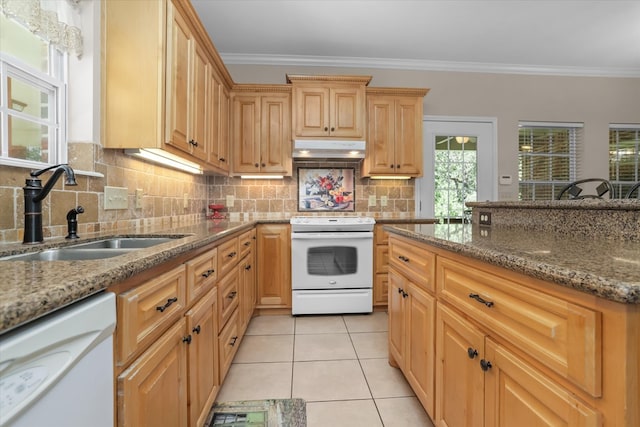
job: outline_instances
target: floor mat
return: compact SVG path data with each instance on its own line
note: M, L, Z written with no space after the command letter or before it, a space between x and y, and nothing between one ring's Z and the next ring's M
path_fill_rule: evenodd
M239 401L229 402L216 402L212 408L204 427L306 427L306 402L302 399L271 399L269 400Z

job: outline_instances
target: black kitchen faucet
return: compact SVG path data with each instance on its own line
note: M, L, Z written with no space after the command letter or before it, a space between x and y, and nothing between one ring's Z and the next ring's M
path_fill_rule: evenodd
M28 244L39 243L43 242L42 213L42 201L48 194L57 181L61 174L65 172L66 178L65 184L73 186L77 185L73 169L66 164L60 164L35 171L31 171L30 178L26 178L26 184L23 188L24 192L25 216L24 235L23 243ZM43 173L52 169L56 169L43 188L41 181L38 177Z

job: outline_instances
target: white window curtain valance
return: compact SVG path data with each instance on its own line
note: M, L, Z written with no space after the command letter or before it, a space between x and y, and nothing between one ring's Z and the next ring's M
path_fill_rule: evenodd
M20 22L31 31L65 52L74 53L80 58L83 50L82 37L80 26L80 15L79 0L0 0L0 11L6 15Z

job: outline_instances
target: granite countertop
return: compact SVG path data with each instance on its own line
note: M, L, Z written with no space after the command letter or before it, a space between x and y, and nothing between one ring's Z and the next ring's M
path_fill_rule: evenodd
M487 262L494 265L614 301L629 304L640 304L640 242L590 238L579 236L572 236L543 232L539 233L497 226L485 227L468 224L431 224L427 225L386 225L385 230L419 240L434 246Z
M148 248L137 250L129 254L99 260L77 261L0 261L0 334L92 295L96 294L145 270L238 232L248 229L259 223L289 223L292 214L255 214L251 215L230 215L230 219L220 221L204 220L196 224L174 227L160 226L93 234L74 241L69 241L62 238L48 240L44 243L33 246L19 243L0 244L0 257L42 250L117 236L178 236L175 240ZM369 215L375 217L377 222L385 224L416 224L433 222L433 220L406 215L399 216Z

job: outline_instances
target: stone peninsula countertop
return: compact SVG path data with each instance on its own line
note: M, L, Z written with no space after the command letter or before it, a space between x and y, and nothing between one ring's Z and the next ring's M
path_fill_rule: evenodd
M591 238L546 232L535 232L500 226L484 227L468 224L429 224L427 225L387 225L384 230L421 241L433 246L483 261L501 267L617 302L629 304L640 304L640 241Z
M173 236L179 237L172 241L136 251L129 254L99 260L77 261L0 261L0 334L92 295L96 294L143 271L238 232L249 229L259 223L288 223L293 214L256 214L252 215L230 215L230 219L221 221L205 220L192 225L176 226L161 226L96 233L71 242L63 238L50 240L35 246L18 243L0 245L0 257L42 250L112 237ZM385 224L415 224L429 222L434 220L404 215L386 216L363 213L359 215L373 216L377 222Z

